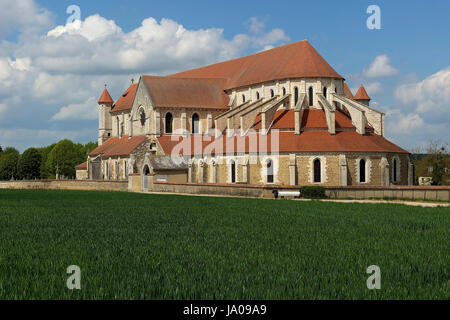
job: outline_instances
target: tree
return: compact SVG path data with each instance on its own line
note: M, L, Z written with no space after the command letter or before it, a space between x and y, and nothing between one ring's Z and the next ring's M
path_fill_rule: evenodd
M433 185L447 185L449 182L449 176L446 171L449 166L450 160L448 153L449 147L449 143L442 143L438 141L430 141L426 149L425 154L418 158L414 161L415 171L415 179L421 176L432 176Z
M19 153L15 148L9 147L8 146L0 155L0 180L9 180L13 177L17 177L17 165L19 158Z
M50 178L51 174L54 174L54 172L52 173L49 171L46 165L47 163L47 159L49 154L52 150L56 144L53 144L48 146L40 148L38 150L41 155L41 159L40 178L42 179L46 179Z
M86 160L86 156L81 154L80 148L71 141L66 139L57 143L48 155L46 162L46 169L48 170L50 177L55 177L57 168L60 175L62 175L68 178L74 178L76 174L75 170L75 166Z
M29 148L20 156L17 167L17 173L19 178L28 180L38 178L40 177L40 173L42 157L39 151L35 148Z

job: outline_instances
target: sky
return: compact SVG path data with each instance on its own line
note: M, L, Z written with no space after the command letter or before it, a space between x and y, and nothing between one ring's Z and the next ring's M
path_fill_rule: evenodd
M0 0L0 147L13 146L22 151L30 147L44 146L65 138L84 143L97 140L98 116L97 101L106 83L113 98L117 99L128 87L132 78L138 79L141 74L164 75L254 53L288 43L307 39L334 69L345 78L354 94L362 83L372 98L371 106L386 113L386 137L407 150L426 145L431 140L450 141L450 0L423 1L366 1L362 0L332 1L241 1L196 0L192 1L148 1ZM366 13L370 4L380 7L380 29L369 29L366 22L374 12ZM76 11L67 9L74 5L78 6L80 15L77 21Z

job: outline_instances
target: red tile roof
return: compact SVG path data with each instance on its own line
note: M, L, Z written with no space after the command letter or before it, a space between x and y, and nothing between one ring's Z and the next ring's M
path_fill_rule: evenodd
M99 104L110 104L114 103L114 102L109 93L107 89L105 88L102 93L98 101Z
M317 77L343 79L320 55L310 44L307 40L304 40L261 52L252 55L231 60L196 69L191 70L171 75L171 77L194 78L223 78L229 80L223 89L228 89L271 81L292 78Z
M361 86L354 97L354 100L371 100L371 99L368 95L364 87L361 84Z
M302 112L302 123L301 125L302 129L328 129L324 110L312 109L304 109ZM294 130L295 126L295 111L291 109L291 110L278 110L274 116L272 129L286 130L287 129ZM335 114L336 128L356 129L353 125L350 116L342 111L336 110ZM261 114L258 114L252 127L253 130L257 130L261 129ZM368 125L366 128L370 128Z
M83 163L76 166L75 169L78 170L87 170L87 162L83 162Z
M306 131L297 136L293 131L280 131L278 132L271 132L265 136L260 133L251 133L245 136L223 137L216 139L212 137L210 141L203 141L201 136L192 136L182 139L181 137L173 138L170 136L161 136L158 140L165 153L170 156L174 150L174 154L190 156L193 155L209 155L233 153L238 153L291 152L360 152L391 153L409 153L386 139L373 133L366 133L366 135L361 135L354 131L338 131L335 135L331 135L326 131ZM249 141L256 141L256 143L250 146Z
M93 156L101 155L102 157L113 156L122 156L131 154L134 150L146 140L146 136L139 136L131 137L125 136L121 138L117 137L110 138L106 142L99 146L95 149L88 155Z
M134 99L138 84L132 84L125 92L116 102L111 110L111 112L123 111L130 110L132 107L134 100Z
M344 93L345 97L350 98L348 99L352 99L354 98L353 94L351 90L348 86L346 82L344 82Z
M186 107L209 108L228 109L229 98L223 90L226 80L222 79L175 78L151 76L143 76L143 80L149 92L152 102L155 107Z

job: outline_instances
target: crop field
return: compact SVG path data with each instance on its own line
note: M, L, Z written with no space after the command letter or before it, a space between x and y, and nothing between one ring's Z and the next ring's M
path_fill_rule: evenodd
M0 299L450 299L450 208L425 208L386 204L353 204L254 199L135 194L131 193L27 190L0 190ZM365 284L369 276L365 270L372 265L380 266L381 273L381 289L369 290ZM66 285L69 265L79 266L81 273L81 290L69 290Z

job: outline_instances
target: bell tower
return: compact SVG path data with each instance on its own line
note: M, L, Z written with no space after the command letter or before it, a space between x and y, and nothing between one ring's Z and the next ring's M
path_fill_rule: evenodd
M112 131L112 120L110 112L114 102L105 86L105 88L103 91L101 96L98 101L99 109L99 116L98 139L98 145L101 145L111 137Z

